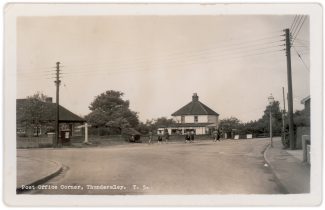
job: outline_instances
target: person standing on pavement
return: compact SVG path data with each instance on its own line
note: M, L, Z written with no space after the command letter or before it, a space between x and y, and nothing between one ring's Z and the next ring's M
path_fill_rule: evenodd
M214 131L213 132L213 138L214 138L213 142L216 142L217 141L218 131L216 130Z
M218 129L217 132L217 140L220 141L221 133L220 129Z
M164 130L165 138L165 142L168 143L169 137L169 133L167 129Z
M149 136L148 145L149 143L150 145L153 138L153 134L151 130L149 133L149 134L148 138Z
M190 133L191 132L187 131L185 137L185 143L188 143L190 140Z
M195 132L193 131L191 131L190 138L190 142L194 142L195 134Z
M158 135L158 144L161 144L162 140L162 134L160 132Z

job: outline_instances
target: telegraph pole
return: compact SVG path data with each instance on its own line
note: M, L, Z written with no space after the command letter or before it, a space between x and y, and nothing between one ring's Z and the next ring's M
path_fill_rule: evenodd
M284 87L282 87L283 97L283 104L282 119L282 133L284 142L286 142L286 138L285 127L285 114L286 110L285 105L285 100Z
M56 65L56 82L55 80L56 88L56 126L55 124L56 137L55 146L58 147L58 146L60 147L62 146L62 142L60 141L59 134L60 131L59 126L59 93L60 79L60 62L57 62Z
M286 48L287 66L287 70L288 90L288 110L289 130L289 136L290 148L291 150L295 149L294 131L293 126L294 126L293 119L293 100L292 81L291 61L291 51L290 53L291 48L291 44L290 33L289 29L285 29L286 44Z

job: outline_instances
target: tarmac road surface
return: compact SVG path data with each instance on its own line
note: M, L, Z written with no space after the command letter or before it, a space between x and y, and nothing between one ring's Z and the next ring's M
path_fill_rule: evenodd
M269 143L268 139L253 139L249 140L225 140L220 142L202 141L187 144L183 143L154 144L150 145L144 144L135 144L96 148L74 148L52 149L31 149L17 150L17 155L32 158L53 160L62 163L64 168L61 174L54 178L30 191L24 192L28 194L105 194L109 195L142 194L280 194L285 192L277 182L271 170L265 164L263 152Z

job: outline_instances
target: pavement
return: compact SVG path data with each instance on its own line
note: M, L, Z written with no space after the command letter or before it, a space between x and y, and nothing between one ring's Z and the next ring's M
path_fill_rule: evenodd
M17 176L16 189L17 193L19 193L28 190L29 187L44 183L45 182L59 174L62 170L62 164L58 162L52 160L40 159L35 158L26 156L17 156Z
M142 194L270 194L309 193L309 178L310 170L308 165L304 164L298 159L283 150L280 139L274 138L274 148L268 147L269 139L231 140L224 140L220 142L202 141L191 144L178 143L172 144L134 144L101 148L73 148L51 149L29 149L17 150L17 192L22 192L21 185L32 185L36 186L42 184L57 187L56 189L40 189L26 192L30 194ZM96 186L101 189L93 189L87 185Z
M310 192L310 165L306 163L302 162L302 150L284 150L280 138L275 138L273 141L273 147L268 147L264 154L266 161L270 166L277 179L284 188L286 189L287 193L294 194L301 194Z

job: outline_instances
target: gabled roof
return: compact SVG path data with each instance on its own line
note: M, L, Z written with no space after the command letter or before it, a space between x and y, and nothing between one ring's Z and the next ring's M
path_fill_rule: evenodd
M305 97L305 98L301 100L301 104L305 104L309 99L310 101L310 96L309 96Z
M187 104L181 108L177 111L172 114L172 116L191 115L215 115L219 116L219 114L198 100L198 97L195 93L192 97L192 101Z
M45 121L55 121L56 117L56 105L55 103L47 102L37 101L37 106L40 110L38 111L43 114L40 115L40 120ZM59 108L59 121L62 122L85 122L86 120L73 113L67 109L60 105ZM31 106L31 101L28 99L17 99L16 102L16 108L17 120L19 117L22 118L24 117L24 113L28 112L27 108ZM36 114L34 113L28 113L31 114ZM20 119L23 120L25 119Z

